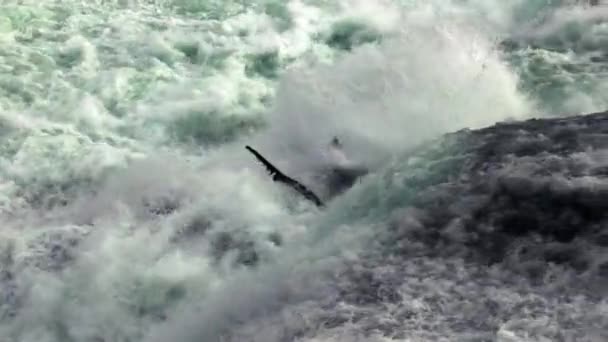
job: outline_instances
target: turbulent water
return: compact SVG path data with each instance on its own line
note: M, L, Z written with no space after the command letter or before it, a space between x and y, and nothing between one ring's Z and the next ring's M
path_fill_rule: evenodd
M2 0L0 10L0 342L261 341L608 341L608 113L564 119L568 115L603 111L608 108L608 4L588 5L586 1L512 0L87 0ZM243 146L255 146L287 173L316 189L313 172L324 157L324 149L333 136L339 136L349 157L372 168L371 173L320 209L272 181Z

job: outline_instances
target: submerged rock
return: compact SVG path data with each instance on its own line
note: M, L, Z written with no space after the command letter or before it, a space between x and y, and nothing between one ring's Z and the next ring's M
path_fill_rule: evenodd
M383 199L393 205L389 209L393 218L386 235L382 238L383 244L391 253L418 254L444 256L460 256L486 264L509 263L518 268L532 261L553 264L565 265L592 277L606 277L598 262L608 257L605 247L605 237L608 232L608 121L608 112L555 119L536 119L520 122L502 123L480 130L463 130L444 137L438 145L408 156L406 166L399 165L400 170L384 177L385 187L402 184L401 197ZM424 174L424 179L417 178L419 174Z

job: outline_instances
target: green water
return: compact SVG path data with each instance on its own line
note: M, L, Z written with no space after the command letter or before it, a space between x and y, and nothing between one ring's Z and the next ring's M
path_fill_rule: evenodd
M453 130L486 126L502 120L596 111L608 108L608 10L548 1L323 1L319 0L27 1L3 0L0 5L0 289L0 341L215 341L244 317L253 317L258 306L271 311L285 298L315 297L327 269L358 251L388 210L407 202L418 188L372 180L323 214L274 187L242 148L253 142L291 173L306 180L308 166L320 156L318 150L336 133L352 146L369 146L367 153L353 152L360 160L378 162ZM419 186L444 179L451 164L434 167L428 155L408 178L420 180ZM280 341L279 332L297 318L284 316L274 335L253 334L259 341ZM147 209L148 203L165 203L169 215L151 215ZM408 168L401 160L391 167Z

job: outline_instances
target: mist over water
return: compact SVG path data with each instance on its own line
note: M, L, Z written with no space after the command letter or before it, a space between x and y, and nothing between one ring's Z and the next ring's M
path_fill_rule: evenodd
M523 179L537 185L540 195L586 194L593 199L560 211L601 210L605 187L606 145L592 130L602 124L578 123L579 141L555 127L534 135L513 131L474 135L471 131L501 122L605 110L607 106L606 6L590 7L575 1L378 1L356 0L324 1L8 1L0 7L0 341L538 341L545 340L600 341L607 332L606 272L607 266L605 218L574 213L555 220L583 228L570 239L568 233L502 233L512 226L528 227L531 219L502 219L513 208L476 191L520 198ZM317 189L313 172L326 162L325 148L334 135L340 137L347 157L372 169L372 173L320 210L272 181L243 145L253 145L286 173ZM517 209L522 212L540 211L536 221L550 223L555 218L534 204ZM466 183L486 174L482 185ZM540 160L528 151L546 151ZM536 168L556 177L542 178ZM461 135L443 136L466 128Z

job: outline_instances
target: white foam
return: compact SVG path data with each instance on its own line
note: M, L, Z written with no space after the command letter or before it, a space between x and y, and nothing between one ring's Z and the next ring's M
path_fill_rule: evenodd
M481 33L469 28L463 28L439 21L443 25L439 26L433 20L424 20L434 24L412 24L404 17L405 24L397 37L388 39L378 45L370 45L359 48L330 66L324 66L309 70L292 70L281 81L271 122L269 137L263 138L276 154L299 156L307 160L304 164L319 158L319 154L332 136L337 135L352 144L362 140L392 152L397 152L440 134L464 128L477 128L510 118L523 118L532 113L532 105L518 89L518 79L501 58L491 41ZM294 169L300 169L303 163L295 161Z
M334 207L322 212L293 200L290 193L272 182L242 146L245 142L253 144L288 171L305 171L315 163L334 134L342 138L348 158L374 162L440 134L466 127L479 127L509 118L522 118L534 110L528 99L517 89L518 79L497 50L495 40L511 24L506 1L411 1L402 7L393 1L345 0L331 3L293 0L284 4L292 26L277 31L269 15L250 9L216 22L174 12L171 4L189 8L203 5L172 1L63 2L49 5L38 1L23 1L25 22L43 30L2 34L2 61L23 82L17 89L32 89L32 105L8 90L0 100L1 128L17 135L8 154L1 159L0 207L3 238L14 240L18 250L9 266L19 303L16 316L0 323L0 334L26 341L95 340L187 340L202 336L213 339L249 320L261 324L276 312L289 316L257 336L261 342L280 338L282 329L295 327L299 310L289 311L291 303L302 309L301 322L321 311L322 300L333 295L327 273L338 272L345 259L355 263L361 242L372 241L382 223L345 225ZM251 141L208 147L203 156L174 148L168 128L178 118L194 113L223 115L267 114L270 127ZM61 183L90 176L95 193L82 194L52 215L42 209L32 209L20 191L38 183ZM337 23L353 20L379 33L379 40L348 52L333 50L320 39ZM40 245L37 238L47 231L72 237L72 229L83 234L60 271L41 271L30 262L33 256L50 259L48 247ZM235 264L232 250L219 262L214 256L212 239L217 232L253 240L261 264L248 269ZM280 81L247 75L244 69L251 54L276 51L281 67ZM179 203L174 212L156 216L143 204L144 200L173 196ZM316 340L337 341L360 337L346 325L342 331L322 331ZM215 226L188 233L189 226L195 218L210 219ZM279 232L282 239L279 247L270 242L267 235ZM426 303L411 301L411 308L425 310ZM194 49L191 56L177 47L182 43ZM217 3L236 7L243 2L227 1ZM67 63L57 56L79 57ZM368 341L383 341L389 338L371 336ZM1 245L2 254L11 248Z

